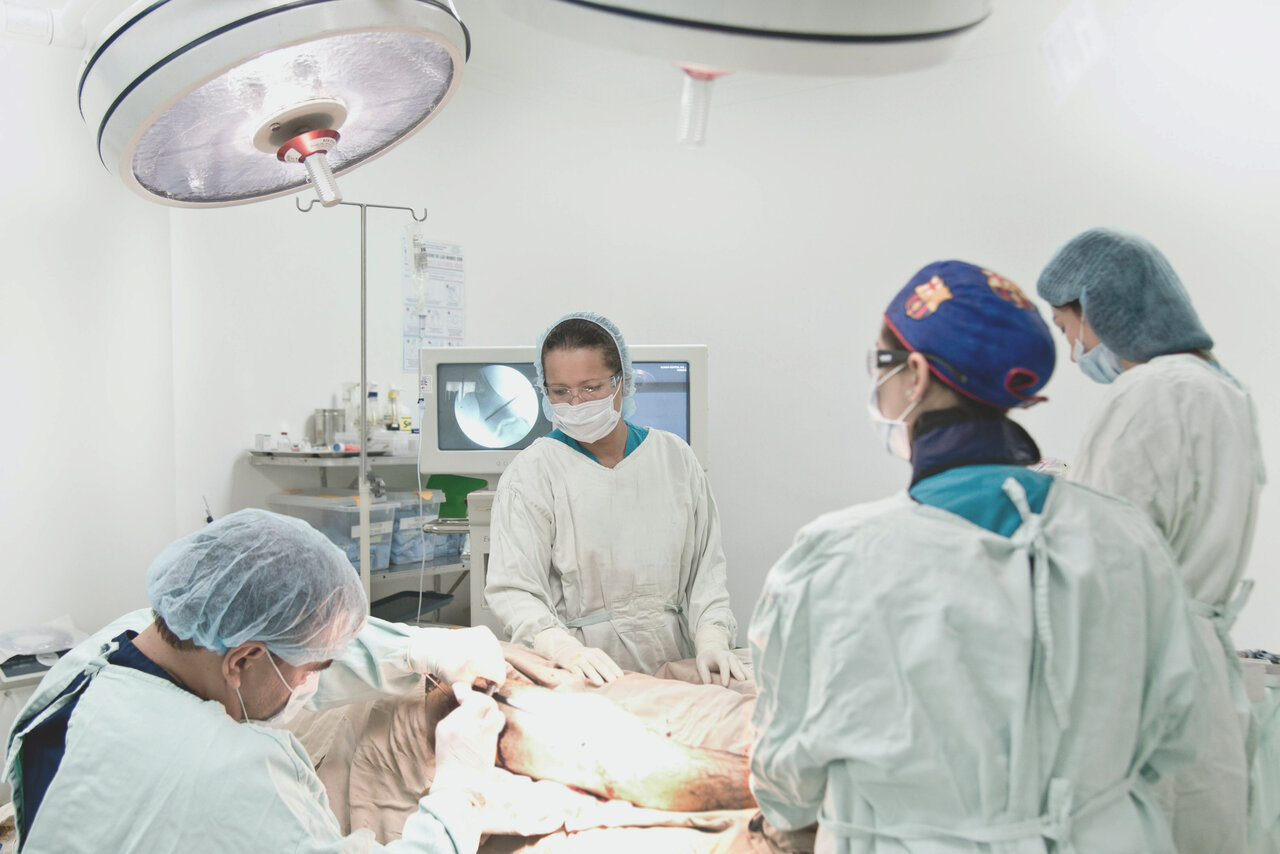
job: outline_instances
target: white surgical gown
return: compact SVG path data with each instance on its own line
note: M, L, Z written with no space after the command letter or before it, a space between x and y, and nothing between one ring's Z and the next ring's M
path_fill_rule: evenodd
M1280 850L1280 683L1267 686L1265 700L1254 705L1259 734L1257 749L1254 756L1251 777L1251 801L1249 854L1277 854Z
M1005 538L949 512L899 497L827 515L808 526L770 572L749 629L759 693L751 768L753 792L769 821L787 830L819 822L817 851L885 854L961 852L1112 854L1169 853L1173 845L1148 780L1191 760L1202 722L1195 694L1198 646L1168 548L1148 520L1123 502L1059 480L1050 486L1042 511Z
M568 628L583 644L604 650L624 669L652 673L664 663L694 656L694 639L701 631L720 632L731 647L738 627L730 608L719 519L708 481L690 447L675 435L651 428L643 442L613 468L608 468L559 441L542 437L518 455L499 481L493 506L486 600L512 640L529 647L537 633L552 627Z
M1174 834L1181 854L1236 854L1244 850L1248 785L1245 745L1248 709L1229 632L1234 613L1229 606L1246 567L1254 533L1259 495L1265 477L1254 405L1247 390L1221 370L1192 354L1163 356L1125 371L1108 387L1085 434L1072 479L1129 500L1153 520L1173 549L1187 593L1195 600L1200 634L1210 652L1211 664L1203 676L1214 707L1197 763L1178 773L1160 793L1174 823Z
M344 837L307 753L289 731L235 721L217 701L205 701L163 679L127 667L105 664L104 647L125 629L140 631L152 622L151 612L145 609L123 617L69 652L40 684L11 731L5 775L16 784L23 733L41 720L54 698L84 670L93 674L69 720L64 757L23 844L23 854L75 854L93 852L128 854L254 852L309 854L348 852L458 852L475 852L480 832L468 801L456 792L428 796L406 823L402 839L383 847L366 830ZM421 689L421 677L407 667L406 636L397 625L374 619L348 647L348 654L322 673L315 706ZM21 798L20 784L14 785L15 798Z

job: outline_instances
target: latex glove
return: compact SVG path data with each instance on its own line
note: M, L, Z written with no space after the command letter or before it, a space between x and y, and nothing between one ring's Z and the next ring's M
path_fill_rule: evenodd
M613 681L622 675L622 669L601 649L585 646L563 629L555 627L540 632L534 639L534 648L552 660L559 666L584 678L592 684L597 686Z
M1064 461L1060 459L1052 457L1046 457L1028 467L1033 471L1041 472L1046 474L1058 476L1065 476L1068 471L1068 464Z
M721 685L728 686L731 678L746 680L745 670L732 650L726 632L715 625L699 629L695 643L697 648L696 665L699 677L704 684L712 682L712 671L719 672Z
M460 682L469 686L480 680L500 684L505 681L507 669L501 648L495 636L487 626L459 629L429 628L416 630L410 637L407 654L410 668L417 673L432 673L448 684Z
M474 790L482 787L486 778L494 768L498 736L506 721L497 705L490 697L472 689L470 682L457 682L452 687L461 706L439 721L435 735L435 773L431 790L456 788Z

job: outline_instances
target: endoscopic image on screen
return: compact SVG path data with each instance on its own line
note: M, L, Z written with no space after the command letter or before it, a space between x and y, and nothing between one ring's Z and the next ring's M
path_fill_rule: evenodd
M539 437L550 431L551 425L542 415L539 397L535 387L536 377L532 363L441 364L438 369L437 420L439 450L518 450L526 447Z

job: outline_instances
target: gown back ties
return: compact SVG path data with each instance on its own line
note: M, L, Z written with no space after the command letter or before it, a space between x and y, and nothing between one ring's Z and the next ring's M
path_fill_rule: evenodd
M1022 821L968 828L951 828L915 823L880 826L867 826L836 820L823 813L819 819L820 825L830 833L848 838L884 837L901 841L950 839L985 844L1041 839L1054 841L1060 854L1078 854L1072 840L1072 821L1128 795L1138 783L1141 773L1136 769L1127 776L1112 783L1076 809L1073 782L1065 777L1049 780L1045 810L1040 816ZM1040 649L1036 668L1049 696L1051 707L1063 730L1070 724L1067 699L1053 671L1054 645L1049 605L1050 569L1041 515L1032 512L1023 486L1012 476L1003 482L1002 489L1021 515L1022 523L1010 539L1015 546L1027 552L1030 565L1036 643Z

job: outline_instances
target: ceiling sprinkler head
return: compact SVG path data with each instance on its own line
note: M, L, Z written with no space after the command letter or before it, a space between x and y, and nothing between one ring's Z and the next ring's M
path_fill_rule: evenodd
M302 163L306 168L310 179L322 204L327 207L338 204L342 198L327 159L327 152L333 148L339 140L340 136L336 130L324 129L307 131L290 139L279 148L276 155L280 161L290 163Z

